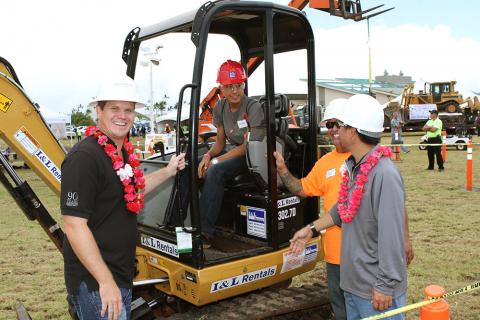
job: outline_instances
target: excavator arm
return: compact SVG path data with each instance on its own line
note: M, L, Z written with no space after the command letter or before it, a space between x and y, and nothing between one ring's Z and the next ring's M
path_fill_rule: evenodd
M9 64L0 63L2 71L12 70L6 74L0 71L0 136L25 162L52 190L58 194L60 193L60 188L61 174L60 167L66 153L65 149L57 140L53 134L40 113L39 106L32 101L13 76L14 72ZM1 59L2 63L7 60Z
M321 10L329 13L334 16L341 17L345 19L351 19L355 21L359 21L370 18L391 10L395 8L394 7L366 15L366 14L384 6L383 4L374 7L366 10L362 10L361 5L361 0L291 0L288 5L288 6L296 8L302 10L308 3L310 8L315 9Z
M17 153L32 170L56 193L60 193L61 172L60 167L66 153L64 148L57 140L41 115L38 106L27 95L23 89L13 68L8 61L0 57L0 138ZM51 216L30 187L27 182L23 181L4 156L0 153L0 181L10 193L29 220L37 220L42 227L61 252L64 234L57 223Z

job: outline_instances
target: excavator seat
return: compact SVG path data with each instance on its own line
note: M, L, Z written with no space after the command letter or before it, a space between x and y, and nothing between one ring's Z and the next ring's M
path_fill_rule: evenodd
M272 234L268 232L264 221L268 220L270 215L277 216L278 212L271 211L268 196L268 180L267 141L267 128L266 120L261 128L252 129L247 140L247 150L246 159L249 170L228 181L225 186L225 192L221 211L230 214L221 214L217 223L217 230L229 230L227 234L234 230L235 235L248 242L255 241L263 245L272 241ZM288 98L284 95L278 94L275 97L275 125L276 151L282 154L287 164L293 150L298 149L297 145L290 136L287 120L289 104ZM289 192L282 190L278 194L277 201L297 201L293 211L300 213L278 223L278 237L275 241L287 244L294 230L298 230L303 224L303 212L305 203ZM283 185L281 178L277 174L277 188L282 189ZM266 99L263 97L258 100L266 112Z
M268 163L266 160L267 148L266 125L266 120L265 118L262 128L251 129L247 143L247 150L246 159L249 172L238 175L227 183L228 190L237 191L263 192L267 189L268 177ZM288 116L289 101L287 96L282 94L277 94L275 97L275 124L276 150L286 157L286 145L288 150L293 150L297 147L295 143L288 134L288 122L284 117ZM266 115L266 97L259 98L259 102ZM277 175L277 188L282 185L281 179Z

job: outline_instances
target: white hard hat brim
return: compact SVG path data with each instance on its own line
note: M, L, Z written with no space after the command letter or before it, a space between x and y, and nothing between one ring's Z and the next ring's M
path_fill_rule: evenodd
M122 76L122 79L118 79L113 82L105 83L100 90L98 95L89 103L89 106L96 107L99 101L122 101L131 102L135 103L135 107L142 107L146 105L140 98L137 92L137 89L133 80L125 76Z
M356 94L348 99L347 103L345 104L343 112L339 119L346 124L357 129L358 132L368 136L377 138L381 136L384 130L383 124L384 122L384 113L378 101L374 98L365 94Z
M334 119L339 119L343 113L344 107L347 101L347 99L343 98L338 98L333 100L326 106L325 110L324 117L320 123L320 125L325 125L327 121Z
M104 102L111 101L122 101L131 102L135 103L135 109L140 108L142 108L146 106L145 103L139 101L135 101L119 99L94 99L96 100L92 100L88 105L89 108L95 108L98 104L99 102L106 101Z
M380 138L382 137L383 131L381 132L373 132L360 129L357 129L358 132L364 135L374 138Z

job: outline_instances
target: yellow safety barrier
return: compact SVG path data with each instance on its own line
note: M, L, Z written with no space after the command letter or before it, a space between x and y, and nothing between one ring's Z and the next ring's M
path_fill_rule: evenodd
M453 296L480 289L480 281L473 284L447 293L439 297L423 301L402 307L392 310L373 316L361 319L364 320L372 320L383 319L392 316L418 308L438 301L445 298Z

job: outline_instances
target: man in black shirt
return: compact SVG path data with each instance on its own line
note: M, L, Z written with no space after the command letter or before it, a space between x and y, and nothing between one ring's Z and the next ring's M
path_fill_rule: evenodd
M61 207L66 235L64 246L64 257L65 279L68 293L75 307L79 319L129 319L130 313L132 280L134 276L134 267L137 221L136 216L143 206L143 196L185 167L184 155L173 156L166 167L144 177L127 135L135 119L135 107L143 105L137 95L133 81L128 78L104 87L93 102L96 106L99 127L89 127L86 133L87 138L76 144L69 153L62 164Z

